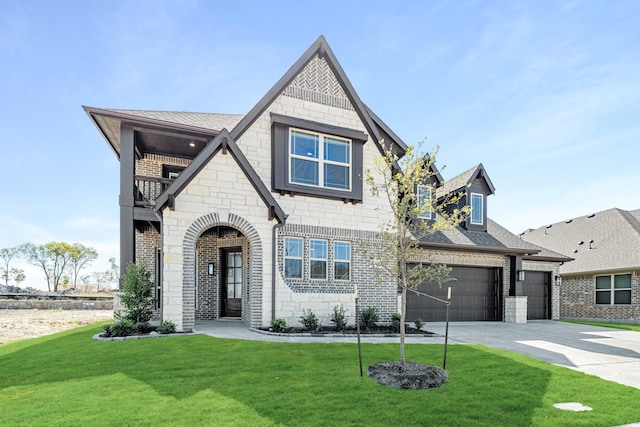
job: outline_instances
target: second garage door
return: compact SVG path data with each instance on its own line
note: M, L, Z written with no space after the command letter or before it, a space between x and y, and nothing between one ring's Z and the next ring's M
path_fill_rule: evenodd
M442 289L435 284L424 284L419 287L418 291L446 300L447 295L447 288L451 286L452 294L449 319L453 321L495 321L502 320L501 290L501 269L495 268L469 267L453 267L451 275L458 280L443 285ZM427 297L408 292L407 297L407 320L412 321L420 319L424 321L444 321L446 317L446 305Z
M542 319L550 319L550 281L550 272L525 271L525 280L523 284L523 295L527 295L527 317L529 320Z

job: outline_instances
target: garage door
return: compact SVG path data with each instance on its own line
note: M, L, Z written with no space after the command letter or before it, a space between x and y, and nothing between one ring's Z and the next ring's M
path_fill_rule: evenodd
M494 321L502 319L501 295L500 291L501 275L501 269L473 267L454 267L450 276L455 277L457 281L450 282L439 288L437 284L424 284L419 287L418 291L446 300L448 286L452 287L452 294L449 319L453 321ZM426 297L407 292L407 319L411 321L419 319L426 321L444 321L446 317L446 305Z
M527 317L529 320L542 319L550 319L550 272L525 271L525 280L523 284L523 294L527 296Z

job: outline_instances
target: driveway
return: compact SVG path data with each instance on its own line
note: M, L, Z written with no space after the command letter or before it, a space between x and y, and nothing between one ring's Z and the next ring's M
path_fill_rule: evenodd
M521 324L497 322L450 322L449 327L449 343L470 343L481 344L522 354L636 388L640 388L640 333L636 332L547 320L539 320ZM445 330L445 322L430 322L423 328L444 336Z

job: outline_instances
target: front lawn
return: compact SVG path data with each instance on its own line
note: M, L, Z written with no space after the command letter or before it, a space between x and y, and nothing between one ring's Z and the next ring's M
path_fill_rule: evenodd
M640 324L625 323L607 322L588 321L566 320L562 320L568 323L572 323L604 327L633 331L640 332Z
M154 425L257 425L322 425L331 426L354 425L407 426L411 425L464 426L488 425L495 426L557 425L610 426L639 422L640 390L624 386L512 353L474 345L453 345L449 347L447 362L449 380L443 388L428 390L400 390L381 386L368 378L360 378L356 344L330 343L299 344L219 339L202 335L114 342L93 342L90 337L102 329L94 325L45 337L0 346L0 418L2 425ZM397 360L398 346L394 344L362 344L364 366L377 362ZM442 345L407 345L408 360L439 365L442 358ZM593 408L592 412L572 412L556 409L551 405L563 402L578 402Z

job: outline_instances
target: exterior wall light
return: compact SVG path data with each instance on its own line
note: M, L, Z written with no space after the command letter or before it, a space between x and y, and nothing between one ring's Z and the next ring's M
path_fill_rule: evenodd
M214 264L213 262L208 264L208 275L213 276L214 274L215 266L215 262Z
M517 273L517 281L523 282L524 280L525 282L525 271L523 270L518 270Z

